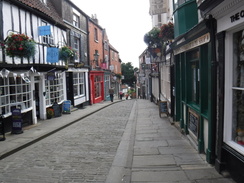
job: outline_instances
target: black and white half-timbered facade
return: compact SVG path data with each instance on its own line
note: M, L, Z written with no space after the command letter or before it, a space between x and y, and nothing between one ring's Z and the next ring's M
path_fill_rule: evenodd
M7 128L11 126L11 117L13 108L17 108L21 109L22 121L23 125L36 124L38 119L47 119L47 109L54 104L62 104L66 97L66 80L67 60L59 59L60 48L67 44L67 28L63 22L63 20L57 12L51 0L0 0L0 76L0 112Z

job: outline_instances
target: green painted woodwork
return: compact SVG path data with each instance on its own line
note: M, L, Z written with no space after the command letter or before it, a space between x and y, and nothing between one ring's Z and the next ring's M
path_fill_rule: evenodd
M195 0L190 0L181 5L176 8L174 12L174 23L175 21L174 28L174 34L175 38L182 34L186 33L189 30L198 23L198 16L197 9L197 5Z

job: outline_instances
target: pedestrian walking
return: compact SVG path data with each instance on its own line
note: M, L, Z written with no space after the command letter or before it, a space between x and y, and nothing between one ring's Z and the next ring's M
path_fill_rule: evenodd
M114 89L111 87L109 90L110 98L111 102L113 102L114 94Z
M119 92L120 98L122 101L123 93L122 91L121 91Z

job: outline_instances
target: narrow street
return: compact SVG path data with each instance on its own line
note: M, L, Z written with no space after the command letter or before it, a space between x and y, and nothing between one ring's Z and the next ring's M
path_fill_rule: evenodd
M178 182L185 183L229 183L234 182L230 179L224 178L216 172L214 168L205 162L205 155L198 154L196 150L192 147L187 138L183 135L171 124L166 116L160 118L158 112L158 106L147 100L137 99L139 100L128 100L116 103L105 108L44 139L12 155L5 158L0 161L0 183L26 183L30 182L41 183L59 183L76 182L117 183L115 182L128 183L165 182L170 183Z

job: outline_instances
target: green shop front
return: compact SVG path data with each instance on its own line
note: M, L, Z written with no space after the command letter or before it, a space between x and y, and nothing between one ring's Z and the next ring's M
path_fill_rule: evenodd
M175 104L174 121L179 122L180 127L195 146L199 153L206 153L206 158L209 163L213 163L214 159L214 135L215 125L213 119L215 114L212 106L216 105L214 97L214 90L213 85L216 85L214 77L215 77L213 60L215 56L213 55L214 41L211 42L212 39L211 26L207 28L207 25L211 25L212 20L204 20L186 33L176 38L174 42L171 46L174 51L175 67Z

